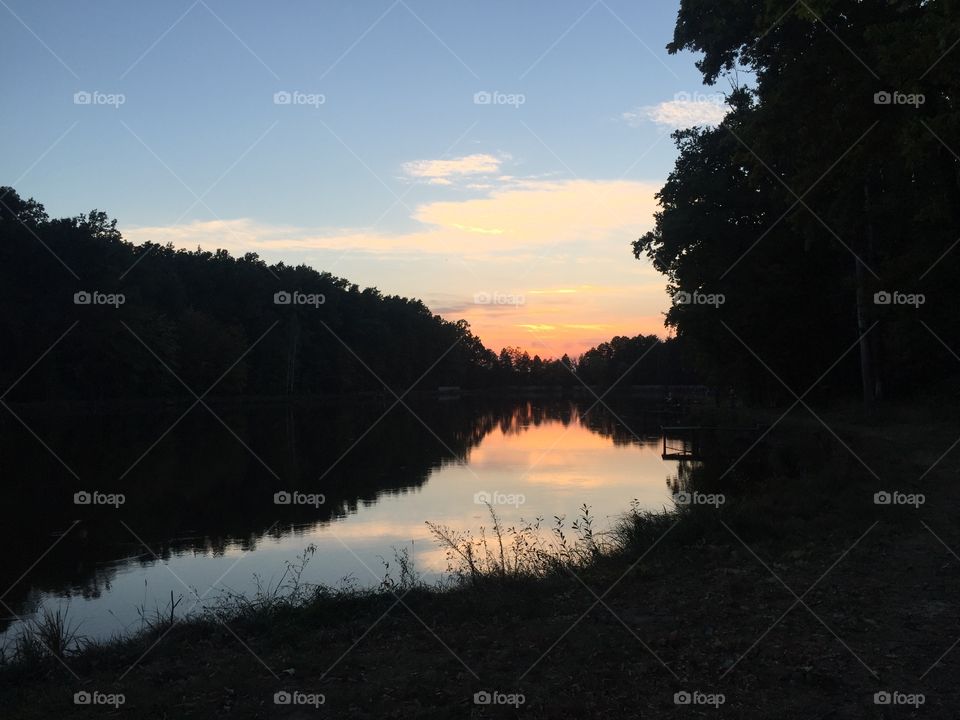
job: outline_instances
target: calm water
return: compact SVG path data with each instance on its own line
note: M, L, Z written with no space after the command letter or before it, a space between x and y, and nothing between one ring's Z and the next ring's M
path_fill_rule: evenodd
M58 417L21 415L52 453L10 416L0 427L0 445L5 501L0 615L1 643L41 608L67 607L85 636L101 638L140 628L139 609L153 610L183 596L179 611L190 610L199 594L209 603L226 590L251 594L257 581L274 584L308 544L317 547L302 579L327 584L377 585L397 549L405 548L425 579L439 578L446 567L445 553L432 540L424 521L476 531L490 519L479 498L491 497L505 523L561 515L572 521L583 503L590 505L597 531L609 528L634 500L648 509L673 508L670 484L677 477L677 462L660 459L659 417L625 401L608 402L614 412L564 400L509 402L466 399L411 401L412 411L375 402L303 408L214 408L220 419L199 406L174 425L184 409L140 414ZM125 496L120 506L75 504L74 494L82 491ZM314 505L276 504L275 494L284 491L316 496Z

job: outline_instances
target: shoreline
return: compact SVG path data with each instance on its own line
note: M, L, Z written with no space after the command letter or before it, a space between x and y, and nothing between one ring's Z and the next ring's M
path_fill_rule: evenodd
M13 718L88 717L92 709L73 704L73 692L123 693L122 711L141 717L305 717L317 708L273 703L275 692L325 697L318 710L358 717L487 717L516 711L516 706L492 704L502 697L524 698L521 711L533 717L663 714L676 712L675 695L696 702L723 694L720 706L702 708L726 717L810 716L812 708L833 709L847 717L875 717L874 692L922 693L926 717L951 717L960 702L949 668L960 656L934 663L960 633L960 622L950 609L960 585L960 566L942 546L960 547L949 520L959 492L951 481L957 463L939 466L923 480L926 504L919 508L875 506L873 493L908 485L951 444L955 424L910 421L910 412L864 423L853 410L824 417L848 443L850 452L812 418L796 414L784 421L765 444L761 478L754 461L745 460L722 480L728 501L720 508L689 508L672 517L635 515L605 552L580 554L540 575L489 572L441 590L419 587L399 574L379 593L321 593L302 605L290 604L187 623L64 659L82 680L77 682L55 659L0 667L0 700ZM717 492L715 476L696 478L703 493ZM890 480L883 489L853 453ZM476 693L490 693L491 705L473 704ZM920 586L927 595L920 608L916 602Z
M134 413L161 410L177 411L194 404L196 399L188 395L145 399L119 399L97 402L72 400L67 402L49 401L7 401L10 408L33 415L58 415L63 416ZM571 397L593 399L613 389L597 385L557 385L553 386L501 386L493 388L465 388L455 390L412 390L402 396L447 401L478 398L485 399L562 399ZM205 396L205 401L214 406L226 408L253 409L260 407L314 408L329 403L374 402L391 404L397 399L386 390L316 395L215 395ZM635 385L616 388L613 394L618 397L655 401L662 401L669 396L675 402L696 401L710 407L715 391L705 386L673 385Z

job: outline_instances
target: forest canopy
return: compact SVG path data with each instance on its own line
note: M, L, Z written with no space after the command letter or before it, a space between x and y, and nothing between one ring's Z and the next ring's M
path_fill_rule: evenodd
M955 383L960 372L960 315L956 311L955 281L960 275L960 144L960 90L957 72L960 14L956 2L857 2L846 0L812 2L732 0L719 13L713 0L682 0L670 53L690 50L702 54L697 64L707 85L729 79L728 114L719 126L678 131L674 136L680 155L658 197L661 207L653 230L634 242L635 256L649 260L667 276L673 301L667 321L690 348L713 383L734 385L755 396L789 400L815 387L873 400L884 395L908 394L924 384Z
M135 245L124 240L113 219L99 209L71 218L50 219L41 204L0 187L0 330L7 339L1 382L11 401L48 401L138 399L201 396L306 396L368 392L402 395L408 388L434 391L440 386L479 388L523 386L575 387L587 382L597 384L682 382L690 379L661 358L678 353L674 341L617 338L586 353L580 363L571 358L545 359L519 348L503 348L498 354L484 346L465 320L450 321L432 313L421 301L383 293L305 266L269 265L252 252L235 258L226 251L187 250L150 243ZM650 357L636 363L641 351L651 350ZM577 377L578 364L583 364L583 381Z

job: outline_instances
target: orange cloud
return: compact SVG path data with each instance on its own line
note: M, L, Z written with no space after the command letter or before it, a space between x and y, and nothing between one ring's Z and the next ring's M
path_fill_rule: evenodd
M631 181L574 180L570 181L529 181L495 191L486 197L455 201L426 203L418 207L413 215L424 227L418 231L403 233L374 232L361 229L309 228L261 223L250 218L193 222L177 226L133 227L124 229L124 235L133 242L152 241L191 249L199 246L209 249L223 248L235 253L321 249L350 250L373 253L393 252L454 254L472 256L508 252L512 254L530 248L597 241L618 234L635 235L650 227L656 206L656 184Z

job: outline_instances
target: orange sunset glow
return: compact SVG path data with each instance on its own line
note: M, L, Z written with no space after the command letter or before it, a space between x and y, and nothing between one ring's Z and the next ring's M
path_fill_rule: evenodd
M480 197L428 200L401 210L416 227L407 232L390 232L373 228L332 228L273 225L250 219L198 221L176 226L145 226L125 228L125 236L135 242L171 243L182 248L226 249L236 256L253 251L265 257L299 257L313 266L378 287L384 293L420 297L436 313L450 320L466 319L487 347L495 350L512 345L545 357L574 356L616 335L664 334L663 314L668 306L664 280L645 261L634 260L628 244L652 226L656 187L653 183L622 180L545 181L506 174L509 158L469 156L452 161L422 161L405 165L412 188L423 186L431 193L481 193Z

